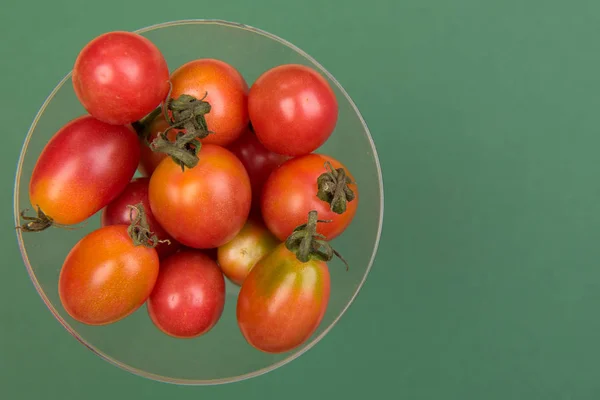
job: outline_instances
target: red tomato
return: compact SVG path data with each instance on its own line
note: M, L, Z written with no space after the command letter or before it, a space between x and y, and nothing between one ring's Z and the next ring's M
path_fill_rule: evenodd
M338 236L349 226L355 215L358 204L358 189L355 183L348 184L355 197L352 201L346 201L346 211L340 214L331 210L331 205L317 197L319 189L317 181L322 174L329 171L324 165L328 160L334 168L343 168L350 179L354 182L354 179L350 173L340 162L329 156L317 154L304 155L287 161L271 174L263 189L261 204L262 213L265 223L269 229L281 241L285 240L297 226L304 223L307 213L311 210L317 210L320 219L333 221L330 223L318 225L317 231L331 240Z
M219 265L225 276L237 285L241 285L248 274L257 262L273 250L280 243L270 232L258 218L250 218L240 232L230 241L217 249L217 257Z
M292 156L304 155L312 152L325 143L332 133L336 125L338 116L338 104L334 92L326 80L314 70L305 66L293 64L288 64L275 67L262 74L254 83L250 89L248 101L250 119L257 136L267 149L277 153Z
M135 179L131 182L128 185L120 195L103 209L101 217L102 226L123 224L128 225L131 221L131 215L136 216L138 212L130 210L128 206L133 206L142 202L145 211L145 215L149 226L150 231L154 233L160 241L164 241L168 240L170 243L165 242L158 244L155 248L160 258L163 258L175 252L180 248L180 244L171 237L160 225L153 216L150 208L148 196L149 178L144 177Z
M249 129L242 136L228 147L241 161L249 175L252 188L252 196L253 194L252 207L254 211L260 211L260 199L263 186L272 171L286 161L289 157L274 153L266 149L260 142L252 131Z
M248 216L251 202L251 189L248 175L239 159L226 149L217 145L203 144L198 154L199 162L195 167L183 169L169 157L163 160L154 171L150 180L149 191L150 205L155 218L166 231L179 242L188 247L204 249L218 247L233 239L242 228Z
M172 91L171 98L176 100L181 94L186 94L210 103L211 109L205 116L208 129L214 133L208 135L202 142L225 146L231 143L245 131L249 121L247 106L248 85L240 73L232 66L222 61L213 59L201 59L185 63L171 74Z
M135 246L127 231L128 225L114 225L100 228L87 235L74 246L66 258L59 276L59 297L67 313L77 321L91 325L102 325L115 322L133 313L146 301L152 290L158 277L159 265L158 256L154 248L141 245Z
M183 250L162 261L159 276L148 302L148 312L152 321L160 330L169 335L180 338L187 338L194 337L204 334L214 327L222 314L225 301L225 283L222 273L214 260L197 250Z
M169 88L169 72L167 63L158 48L148 39L135 33L117 31L103 34L90 41L79 53L74 66L72 80L76 95L87 111L98 119L108 123L121 125L137 121L154 110L167 96Z
M302 344L312 335L319 325L326 311L330 294L330 277L327 264L314 258L305 263L300 262L283 242L272 252L256 264L245 279L238 296L236 313L239 327L246 340L254 347L264 352L277 353L288 351Z
M134 175L139 159L140 153L137 136L127 127L107 124L89 116L82 116L68 123L57 132L44 148L34 168L29 186L30 202L34 208L40 208L54 223L68 225L82 222L103 208L120 194Z

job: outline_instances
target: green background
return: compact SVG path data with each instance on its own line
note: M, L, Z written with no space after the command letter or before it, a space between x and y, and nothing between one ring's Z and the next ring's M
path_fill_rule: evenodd
M225 399L301 398L502 399L600 399L599 333L600 275L600 172L598 167L600 83L600 5L597 1L449 0L228 1L212 2L195 0L127 2L120 0L93 2L55 0L42 3L4 2L0 16L0 118L3 123L2 192L2 273L0 277L0 397L10 399ZM216 18L245 23L279 35L311 54L338 79L355 101L369 125L381 156L386 198L383 238L375 265L358 299L334 329L315 348L285 367L245 382L213 387L180 387L146 380L107 364L75 341L51 316L32 287L19 254L12 226L12 187L20 146L39 107L58 81L70 70L78 50L93 37L108 30L133 30L156 23L186 18Z

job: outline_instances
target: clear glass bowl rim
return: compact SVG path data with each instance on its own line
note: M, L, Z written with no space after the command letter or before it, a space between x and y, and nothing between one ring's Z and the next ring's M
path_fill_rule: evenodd
M138 34L173 26L192 24L216 24L244 30L265 36L282 44L293 50L310 61L337 86L351 106L361 122L370 144L376 166L380 191L380 213L378 223L377 235L369 263L361 280L351 298L335 319L316 337L301 349L295 352L284 359L267 367L245 374L226 378L206 380L195 380L171 378L149 372L130 366L115 359L96 348L81 337L63 318L54 307L43 291L30 264L23 240L21 230L16 229L19 248L29 276L36 290L49 310L64 328L77 340L95 354L108 362L133 374L156 381L181 385L213 385L237 382L264 374L285 365L305 353L318 343L335 325L353 303L365 282L371 269L378 250L383 224L384 202L383 179L378 155L375 144L366 123L354 102L342 86L324 67L308 54L293 44L273 34L248 25L219 19L184 19L155 24L133 31ZM30 140L40 118L55 95L71 77L72 70L67 75L59 82L46 99L37 113L29 129L20 153L15 179L14 194L14 212L15 226L20 225L19 190L24 159Z

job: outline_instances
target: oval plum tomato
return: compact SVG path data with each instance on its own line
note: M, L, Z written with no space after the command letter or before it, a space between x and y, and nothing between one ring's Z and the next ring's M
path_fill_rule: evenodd
M330 291L330 276L327 263L334 255L333 249L316 234L317 216L316 211L310 211L308 223L300 226L285 242L278 245L273 251L263 258L253 267L243 283L238 296L236 312L238 325L246 341L254 347L264 352L277 353L288 351L304 343L315 331L323 318L329 301Z
M64 308L71 317L80 322L91 325L103 325L115 322L126 317L138 309L148 298L155 284L159 270L159 259L155 248L142 245L135 245L128 233L128 225L113 225L100 228L87 235L74 246L66 258L59 275L59 296Z
M201 142L226 146L239 137L245 130L249 121L247 103L248 85L240 73L232 66L222 61L214 59L198 59L182 65L171 74L172 91L170 97L176 99L182 95L189 95L199 99L203 99L210 104L210 112L205 117L208 128L213 133L202 139Z
M137 204L142 203L145 210L145 215L150 231L154 233L161 242L155 248L160 258L163 258L175 252L180 248L180 244L171 237L160 225L153 216L150 208L148 196L149 178L145 177L137 178L130 182L120 195L103 209L101 217L102 226L125 224L129 224L132 216L137 216L135 210L132 211L129 207Z
M302 224L310 210L317 210L321 219L333 221L331 223L319 225L317 230L329 240L334 239L347 229L356 214L358 203L358 189L352 176L345 166L330 156L318 154L310 154L288 160L272 173L265 184L262 195L261 204L262 213L265 223L271 232L280 240L285 240L298 225ZM340 167L345 171L346 179L337 179ZM334 168L333 172L325 163L329 164ZM322 175L321 186L318 181ZM336 190L341 184L341 190ZM333 198L336 191L338 195Z
M162 331L171 336L179 338L187 338L196 337L206 333L215 326L222 314L225 301L225 283L222 273L214 260L197 250L183 250L162 261L158 279L148 301L148 313L154 324Z
M258 218L249 218L240 232L230 241L218 248L217 253L218 264L227 278L237 285L241 285L248 274L257 262L269 253L280 243Z
M140 119L151 112L166 98L169 88L169 72L167 63L159 49L148 39L135 33L117 31L103 34L90 41L80 52L74 65L72 80L75 93L86 110L93 116L102 121L112 124L123 125Z
M39 218L24 225L23 230L40 230L53 224L70 225L80 223L99 211L119 195L127 185L135 173L139 160L140 151L136 134L125 126L109 125L90 116L83 116L73 120L60 129L46 145L36 163L30 181L29 192L31 205L42 213ZM23 218L32 220L31 216Z
M328 82L316 71L306 66L293 64L287 64L272 68L261 75L250 88L248 102L250 120L258 138L267 149L277 153L292 156L304 155L312 152L325 143L332 133L336 125L338 116L338 105L336 97Z
M154 216L159 223L175 240L188 247L202 249L218 247L233 239L242 228L249 214L251 199L251 187L247 172L241 162L229 151L221 146L205 144L200 147L197 166L184 169L170 157L163 160L155 170L150 179L149 192L150 205Z
M271 172L290 157L272 152L266 149L260 142L252 131L249 129L244 134L227 148L237 156L240 160L248 173L251 183L253 199L251 208L255 211L260 211L260 198L264 184Z

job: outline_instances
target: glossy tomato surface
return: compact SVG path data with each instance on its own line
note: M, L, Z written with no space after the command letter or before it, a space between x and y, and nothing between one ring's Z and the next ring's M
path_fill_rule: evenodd
M223 275L214 260L199 250L183 250L162 261L159 276L153 291L148 301L148 313L154 324L162 331L171 336L182 338L194 337L207 333L219 320L223 310L225 301L225 283Z
M285 241L296 227L305 223L307 214L312 210L316 210L320 220L331 220L331 223L319 223L316 231L326 236L328 240L332 240L346 230L355 216L359 200L357 184L353 183L349 185L355 196L354 200L348 202L346 211L340 215L331 210L330 204L317 197L318 187L317 180L320 175L328 171L324 165L328 160L334 168L343 168L354 183L354 178L344 165L330 156L318 154L310 154L289 160L272 173L264 186L261 203L262 214L266 225L281 241Z
M338 116L338 103L334 92L326 80L314 70L306 66L294 64L288 64L275 67L265 72L255 81L250 89L248 103L250 119L258 138L265 147L276 153L292 156L304 155L312 152L325 143L332 133L336 125Z
M30 201L34 208L40 207L43 212L53 219L56 223L68 225L82 222L103 208L121 193L134 175L139 161L140 153L137 136L133 131L124 126L111 125L86 115L73 120L60 129L46 145L37 161L32 174L29 187Z
M256 217L251 217L246 223L240 232L230 241L217 249L217 257L219 265L226 277L236 284L241 285L248 274L257 262L268 254L280 243L277 239L264 225L260 219Z
M160 51L150 40L136 33L116 31L103 34L90 41L79 53L74 66L72 78L73 87L78 98L87 111L96 118L108 123L122 125L136 121L148 114L166 98L169 88L169 72L167 63Z
M183 94L191 95L198 99L202 98L212 106L210 112L205 116L208 128L213 133L202 139L202 143L210 143L225 146L231 143L245 131L249 121L247 105L248 85L240 73L232 66L222 61L214 59L198 59L182 65L171 74L172 91L171 98L176 99Z
M83 237L71 250L65 260L59 276L59 294L62 305L71 317L80 322L91 325L102 325L115 322L133 313L147 300L155 284L159 269L159 258L154 248L134 245L128 234L126 225L114 225L100 228Z
M257 263L246 278L240 290L237 303L237 319L240 330L249 344L264 352L277 353L288 351L302 344L312 335L319 325L325 313L329 301L330 291L330 277L327 265L324 261L313 260L303 263L296 259L296 255L288 250L283 243L276 247L274 251Z
M229 146L227 148L235 154L240 160L248 173L251 182L253 199L252 204L253 211L260 211L260 198L264 184L270 175L272 171L286 161L289 157L272 152L265 148L252 131L249 128L241 137Z
M166 231L179 242L188 247L203 249L218 247L233 239L242 228L249 214L251 202L251 187L247 172L237 157L223 147L204 143L198 153L199 161L195 167L183 169L169 157L160 163L150 178L149 193L150 205L155 218Z
M148 195L149 181L148 177L137 178L130 182L120 195L102 210L101 220L102 226L115 225L121 224L128 225L131 223L131 217L137 216L137 210L132 210L127 206L134 206L142 202L146 219L148 223L150 231L155 234L160 241L169 241L158 244L155 248L160 258L163 258L175 252L180 248L180 244L165 231L156 220L153 215L150 207Z

